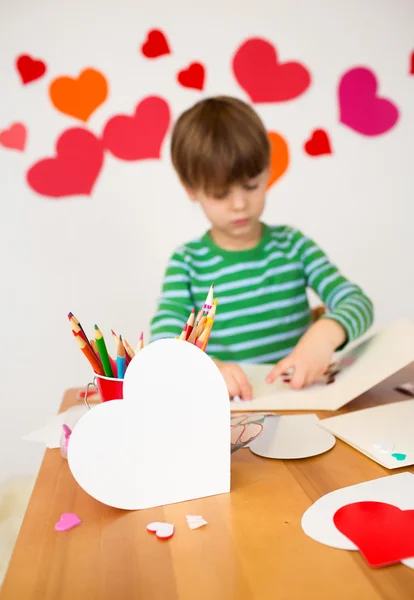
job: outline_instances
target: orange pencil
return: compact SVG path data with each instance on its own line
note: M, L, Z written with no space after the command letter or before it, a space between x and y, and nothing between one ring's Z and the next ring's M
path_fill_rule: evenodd
M82 336L73 332L73 334L79 346L91 365L95 373L99 375L104 375L104 371L100 363L97 359L93 351L83 338Z
M135 354L133 350L127 341L128 340L123 339L122 341L127 355L131 360L135 355Z
M92 349L96 356L99 362L101 362L97 346L96 341L93 339L90 340L90 344L92 348Z
M188 339L188 342L194 344L203 331L207 321L207 319L204 315L199 322L194 328L191 334Z
M210 325L205 328L196 342L195 345L203 351L207 350L206 349L209 338L210 330L211 332L212 322Z

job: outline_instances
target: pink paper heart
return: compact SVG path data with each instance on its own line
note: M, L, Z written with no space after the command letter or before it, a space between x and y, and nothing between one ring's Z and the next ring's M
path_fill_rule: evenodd
M13 123L9 128L2 131L0 131L0 145L6 148L11 149L22 151L25 149L26 140L27 136L27 131L25 125L21 123Z
M372 136L383 134L395 126L399 117L399 110L393 102L384 98L380 98L377 94L378 82L374 72L366 68L359 67L350 70L344 74L340 82L339 87L340 122L363 135Z
M60 519L55 525L55 530L60 532L69 530L81 524L81 521L77 515L73 513L63 513L60 518Z
M174 525L169 523L161 522L154 522L147 525L147 530L152 533L156 533L156 536L161 539L168 539L172 537L174 533Z

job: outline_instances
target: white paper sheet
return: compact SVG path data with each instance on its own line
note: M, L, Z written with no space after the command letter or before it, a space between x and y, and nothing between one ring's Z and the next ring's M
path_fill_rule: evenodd
M46 447L51 449L60 447L60 439L62 432L62 425L65 424L72 430L78 421L87 411L87 407L83 404L81 405L74 406L63 412L58 414L42 427L35 430L23 436L22 440L32 441L45 444ZM94 407L93 403L90 407Z

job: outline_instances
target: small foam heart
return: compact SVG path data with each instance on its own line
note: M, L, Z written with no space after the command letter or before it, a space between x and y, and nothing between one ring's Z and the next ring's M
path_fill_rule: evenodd
M168 539L172 537L174 533L174 525L169 523L161 522L154 522L147 525L147 530L152 533L155 533L158 538L163 539Z
M398 461L404 461L406 458L406 454L402 453L393 453L392 456L393 457Z
M61 516L59 521L55 524L55 530L60 532L69 530L81 524L82 521L80 519L76 514L72 513L65 513L61 515Z

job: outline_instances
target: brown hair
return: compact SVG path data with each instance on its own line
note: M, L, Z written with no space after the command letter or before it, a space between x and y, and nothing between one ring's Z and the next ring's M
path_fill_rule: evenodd
M265 128L259 116L249 105L236 98L222 96L205 99L199 102L182 114L177 121L172 132L171 155L174 167L183 184L194 190L200 189L207 193L215 193L223 191L235 183L241 183L260 174L270 164L270 142Z

